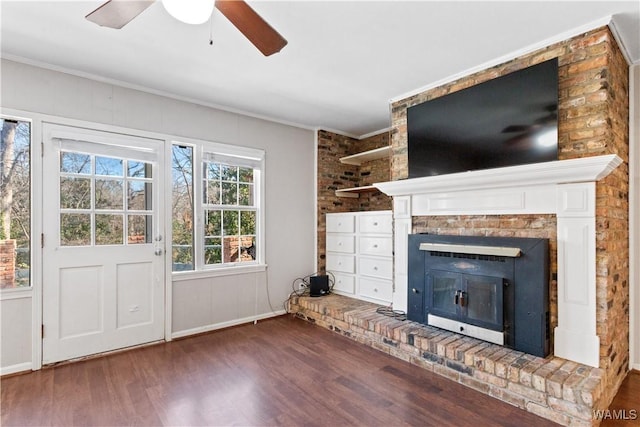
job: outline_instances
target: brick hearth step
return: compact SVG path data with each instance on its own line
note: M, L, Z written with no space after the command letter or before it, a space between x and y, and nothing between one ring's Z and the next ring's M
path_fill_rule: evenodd
M291 303L291 311L298 317L425 369L540 416L568 426L587 426L598 425L592 413L597 410L606 409L608 402L603 402L604 373L603 369L595 368L552 356L541 358L469 337L410 321L403 321L378 312L380 305L340 295L334 294L322 297L295 297Z

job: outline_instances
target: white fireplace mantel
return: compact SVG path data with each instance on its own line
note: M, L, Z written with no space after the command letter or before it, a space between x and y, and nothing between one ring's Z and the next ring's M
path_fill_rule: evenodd
M557 216L558 261L558 325L554 331L554 355L598 368L599 362L599 338L596 333L596 284L595 183L609 174L623 162L617 155L598 156L429 177L402 180L373 184L380 190L393 198L395 263L393 305L395 309L407 311L407 268L408 236L412 231L412 216L553 214Z

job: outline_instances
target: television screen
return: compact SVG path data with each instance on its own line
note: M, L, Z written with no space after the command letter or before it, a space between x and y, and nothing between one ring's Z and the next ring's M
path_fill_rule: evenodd
M557 160L558 63L556 58L408 108L407 113L409 178L413 178Z

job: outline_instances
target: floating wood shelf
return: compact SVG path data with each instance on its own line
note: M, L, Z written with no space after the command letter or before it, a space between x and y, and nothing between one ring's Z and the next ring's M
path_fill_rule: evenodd
M359 198L360 193L363 193L380 191L376 186L370 185L371 186L355 187L347 188L334 191L337 197L352 198Z
M362 163L383 158L388 157L391 151L391 146L386 146L352 155L343 157L339 159L341 163L346 164L360 166Z

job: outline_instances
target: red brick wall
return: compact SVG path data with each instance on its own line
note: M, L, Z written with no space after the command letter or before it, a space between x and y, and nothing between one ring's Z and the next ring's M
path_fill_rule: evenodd
M411 106L556 57L559 61L559 159L566 159L616 153L624 163L596 185L597 331L600 341L600 367L605 370L607 386L602 399L610 401L628 370L629 296L629 238L628 199L629 193L628 142L628 66L608 28L603 27L491 68L396 102L392 106L392 147L391 176L394 181L408 177L407 153L406 109ZM494 216L462 216L417 218L414 223L415 230L459 234L514 235L551 238L552 274L557 271L557 242L554 219L546 215L508 217ZM553 323L557 320L556 284L552 281L550 288Z
M367 162L360 166L349 165L340 163L339 159L349 155L389 145L389 133L385 132L360 140L328 131L320 130L318 136L317 208L318 216L318 271L325 271L325 214L337 212L352 212L391 209L391 198L380 192L362 193L359 198L340 198L335 195L335 190L345 188L370 185L376 182L390 181L390 159L381 159Z
M0 288L11 288L15 287L16 249L16 240L2 240L0 243Z

